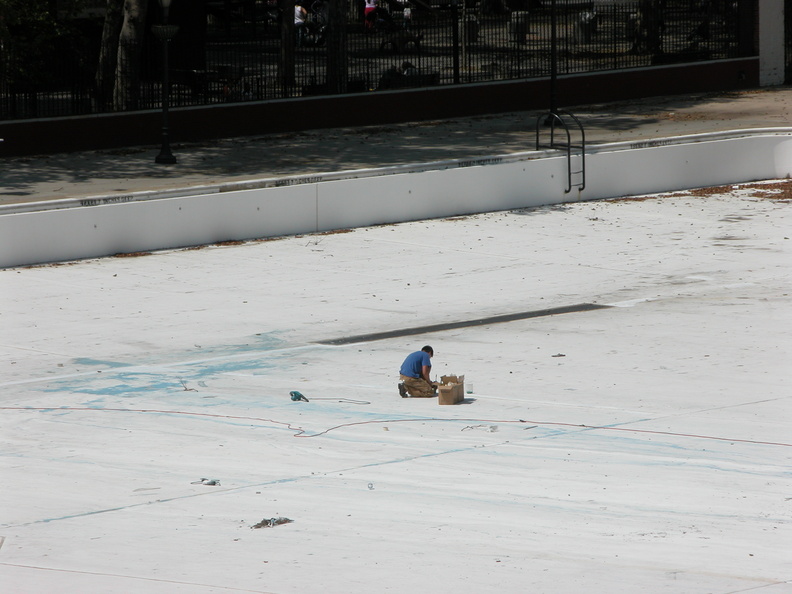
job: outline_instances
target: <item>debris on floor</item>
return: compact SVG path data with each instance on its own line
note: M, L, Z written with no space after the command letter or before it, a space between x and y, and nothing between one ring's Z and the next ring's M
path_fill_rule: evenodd
M220 486L220 481L217 479L212 479L202 478L197 481L192 482L191 484L200 484L210 486Z
M482 429L488 432L494 432L498 431L498 425L492 425L480 424L476 425L467 426L461 429L461 431L476 429Z
M263 528L268 527L272 527L293 522L293 520L285 517L280 517L276 518L264 518L258 523L250 527L253 529Z

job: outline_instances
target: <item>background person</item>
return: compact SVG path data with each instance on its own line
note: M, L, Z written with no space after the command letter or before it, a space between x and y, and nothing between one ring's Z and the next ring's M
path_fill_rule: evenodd
M366 31L373 31L376 18L376 12L378 5L378 0L365 0L364 17L364 27Z
M306 9L299 4L295 4L294 19L294 23L296 38L296 46L300 48L303 44L303 40L305 33L306 21L308 14Z

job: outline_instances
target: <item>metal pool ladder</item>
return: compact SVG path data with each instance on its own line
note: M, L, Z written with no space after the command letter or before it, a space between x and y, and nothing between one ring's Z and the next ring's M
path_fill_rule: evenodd
M578 118L569 112L557 111L551 111L537 118L536 127L536 150L547 148L566 151L568 180L566 193L570 193L574 184L581 192L585 187L585 132L581 123ZM550 127L550 145L540 145L540 130L543 124ZM580 144L573 144L569 127L567 120L572 121L580 134ZM556 143L556 126L563 128L566 136L566 142L561 141ZM573 149L580 152L574 156L579 157L580 170L573 170ZM573 185L573 175L576 180Z

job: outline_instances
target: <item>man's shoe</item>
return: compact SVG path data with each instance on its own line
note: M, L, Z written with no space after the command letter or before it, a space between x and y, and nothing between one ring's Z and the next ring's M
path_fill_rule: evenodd
M408 397L407 391L405 386L404 383L399 383L398 386L398 390L401 397L404 398Z

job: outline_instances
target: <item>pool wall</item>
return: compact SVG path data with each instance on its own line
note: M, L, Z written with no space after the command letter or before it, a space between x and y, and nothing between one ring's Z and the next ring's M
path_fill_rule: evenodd
M570 161L562 151L539 151L315 175L260 180L163 192L111 195L13 205L0 207L0 268L262 238L327 231L373 225L655 193L788 177L792 174L792 128L774 128L686 136L639 142L612 143L586 147L585 178L579 173L569 173L583 170L580 154L573 154Z

